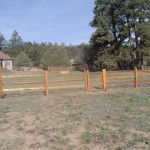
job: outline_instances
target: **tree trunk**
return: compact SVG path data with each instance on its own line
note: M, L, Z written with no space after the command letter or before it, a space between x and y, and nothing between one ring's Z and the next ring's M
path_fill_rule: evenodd
M141 52L142 51L138 50L136 52L136 65L137 69L141 69Z

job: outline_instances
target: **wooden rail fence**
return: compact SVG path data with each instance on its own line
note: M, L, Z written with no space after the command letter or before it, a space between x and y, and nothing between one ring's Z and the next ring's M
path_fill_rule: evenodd
M102 72L89 72L89 70L85 70L84 72L78 73L55 74L51 74L47 72L44 72L44 74L34 75L26 75L8 76L4 76L0 75L0 97L3 98L5 92L12 92L28 90L41 90L45 91L45 96L48 96L48 91L51 90L64 89L85 88L86 93L87 92L91 92L93 87L97 85L98 86L103 90L106 91L108 87L108 86L115 85L120 85L133 83L135 88L137 88L139 83L149 83L150 85L150 70L140 70L134 69L136 70L118 71L106 71L106 69L103 69ZM14 86L17 85L29 85L28 87L14 88L15 87L9 88L5 88L5 86ZM31 80L30 82L24 81L19 81L20 78L29 79ZM56 78L61 77L67 77L67 79L53 79L52 81L52 77ZM42 78L42 81L41 79L37 81L33 82L32 78ZM35 85L42 84L44 85L40 87L33 87L30 85ZM55 83L64 83L62 86L58 85L56 87ZM71 85L66 85L70 82L75 82L75 86L71 83ZM11 82L14 80L12 79L18 79L14 82ZM49 84L54 84L54 86L49 86ZM117 80L122 80L118 82ZM77 76L79 77L81 78L77 78Z

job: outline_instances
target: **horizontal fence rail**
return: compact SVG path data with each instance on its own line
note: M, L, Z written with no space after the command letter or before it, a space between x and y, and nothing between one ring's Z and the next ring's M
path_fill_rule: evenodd
M52 72L59 71L66 71L73 70L75 68L73 66L63 67L50 67L50 66L46 69L49 71L54 71Z
M28 75L4 76L0 75L0 98L4 97L4 93L8 92L27 91L25 90L35 91L40 90L44 91L46 96L48 96L48 92L49 90L68 89L85 88L86 93L87 92L91 92L95 90L92 89L96 87L105 91L107 90L109 86L118 85L133 84L134 87L137 88L138 84L145 83L149 83L150 85L150 70L140 70L134 69L136 70L115 71L106 71L106 69L103 69L102 72L89 72L89 70L85 70L84 72L78 73L58 73L52 74L48 72L47 71L42 74L36 75ZM15 87L15 86L20 86L16 88ZM38 88L38 85L42 85L40 86Z

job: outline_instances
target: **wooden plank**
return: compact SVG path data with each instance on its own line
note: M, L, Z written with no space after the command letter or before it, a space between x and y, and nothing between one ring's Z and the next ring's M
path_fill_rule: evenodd
M18 85L23 84L21 85L28 84L43 84L45 82L43 81L38 81L36 82L6 82L2 84L5 85Z
M43 75L18 75L16 76L1 76L4 78L19 78L32 77L43 77Z
M32 90L44 90L46 88L44 87L37 87L33 88L19 88L7 89L3 89L4 92L19 91Z
M48 74L46 70L44 74L45 82L45 96L48 96Z
M114 71L107 71L107 75L109 73L119 73L130 72L134 72L134 70L118 70Z
M132 81L124 81L122 82L109 82L109 85L116 84L121 84L132 83Z
M84 77L83 79L71 79L59 80L51 80L47 81L50 83L51 82L60 82L73 81L84 81Z
M90 81L93 81L99 79L103 79L101 78L91 78Z
M74 88L78 88L85 87L85 85L76 85L74 86L62 86L52 87L48 87L48 89L53 89L51 90L60 89L69 89L70 87L70 89Z
M98 71L100 72L90 72L91 75L95 74L99 74L103 72Z
M84 75L84 73L76 73L72 74L71 72L71 74L69 73L67 74L48 74L48 76L73 76L80 75Z
M107 79L121 79L134 78L136 76L107 76Z
M150 70L138 70L138 72L150 72Z

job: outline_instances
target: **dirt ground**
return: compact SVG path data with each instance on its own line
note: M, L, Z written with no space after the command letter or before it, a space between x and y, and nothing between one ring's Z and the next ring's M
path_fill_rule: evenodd
M83 89L77 90L49 91L49 96L45 97L42 92L29 92L7 93L4 99L0 99L0 150L73 150L150 150L150 88L140 88L136 90L132 88L124 89L111 89L106 92L101 91L99 92L85 93Z

